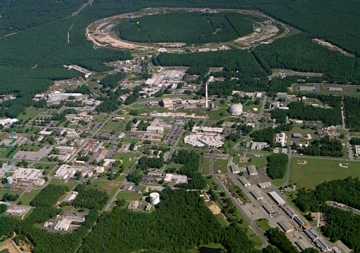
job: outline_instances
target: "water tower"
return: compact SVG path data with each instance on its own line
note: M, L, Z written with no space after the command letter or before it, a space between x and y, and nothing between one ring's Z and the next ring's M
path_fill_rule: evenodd
M153 205L155 205L159 203L160 201L160 194L156 192L152 192L154 193L150 193L150 203Z

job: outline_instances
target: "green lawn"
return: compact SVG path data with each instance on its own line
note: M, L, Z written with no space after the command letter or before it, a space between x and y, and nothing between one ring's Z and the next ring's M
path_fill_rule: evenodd
M20 150L30 151L32 152L36 152L40 150L40 147L39 146L31 145L21 145Z
M112 120L108 121L105 125L100 131L103 132L108 132L108 133L113 131L117 131L124 122L122 121L113 121Z
M257 168L266 167L267 163L267 161L266 157L253 157L249 158L251 159L249 163L240 163L246 165L248 166L249 165L255 165Z
M215 174L219 170L220 170L222 174L223 173L227 173L228 170L227 169L228 160L224 160L220 159L219 160L215 160L213 169Z
M38 190L32 190L29 192L25 192L23 196L16 201L21 201L22 203L22 205L30 205L30 203L41 190L40 189Z
M21 119L25 120L28 120L29 118L33 119L39 114L43 112L44 112L44 110L38 109L39 110L33 109L27 109L25 112L25 114L22 114L17 117L20 121Z
M178 170L185 165L181 164L178 164L171 162L170 164L166 164L164 172L166 169L172 168L176 168L176 170Z
M259 225L262 230L266 232L267 231L271 228L268 223L268 220L266 219L258 219L260 220L256 220L256 223Z
M79 182L71 181L70 180L65 184L64 181L61 180L57 178L52 178L50 182L50 184L59 185L64 185L68 186L70 190L71 189L72 190L78 183Z
M307 188L313 188L317 185L323 182L338 179L342 179L350 176L355 177L360 177L360 163L352 161L327 159L302 158L292 158L291 164L290 179L291 183L297 183L298 188L304 187ZM339 167L339 163L348 164L348 168ZM308 162L304 165L298 164L298 161L305 161Z
M50 171L51 170L58 164L54 163L46 163L48 164L42 163L34 163L33 166L34 168L38 168L40 166L42 167L39 169L42 169ZM46 168L46 167L50 167L47 170Z
M106 191L110 198L114 195L120 185L119 183L115 183L110 181L109 182L105 181L93 181L90 186L87 187L97 189L101 191Z
M206 174L204 175L210 174L210 159L208 158L202 158L202 174Z
M135 161L135 159L134 158L138 156L136 153L128 152L126 153L115 153L112 158L113 159L122 160L124 167L125 171L127 169L129 169L134 165Z
M118 199L133 200L139 200L141 199L143 195L135 193L136 192L120 192L117 196L116 198Z

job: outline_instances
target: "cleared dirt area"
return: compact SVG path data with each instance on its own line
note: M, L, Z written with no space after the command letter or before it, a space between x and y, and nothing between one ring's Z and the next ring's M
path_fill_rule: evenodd
M298 160L298 164L301 165L306 165L307 163L307 161L305 160Z
M20 253L14 245L11 239L9 239L5 241L0 244L0 251L4 250L8 250L9 252L10 253Z
M122 19L137 18L147 15L155 15L155 14L181 10L195 11L202 12L204 9L190 8L148 8L135 13L127 13L110 17L96 21L88 26L86 29L86 37L95 44L93 46L102 47L109 46L117 48L148 50L150 49L157 50L159 45L171 48L184 46L184 43L157 43L153 44L147 43L137 43L121 40L112 30ZM234 9L222 9L221 12L234 12L251 15L262 18L267 21L261 22L252 21L257 24L254 27L254 32L246 36L239 38L232 42L241 47L246 47L253 44L260 43L269 43L278 38L285 36L288 32L287 26L277 21L258 11L253 11ZM282 26L285 30L279 35L279 28L276 26ZM220 43L210 43L216 45Z
M221 210L218 205L214 204L210 204L212 205L208 205L208 207L214 215L220 214L221 212Z
M337 51L347 56L355 57L354 56L354 55L330 43L323 40L317 39L313 39L312 41L322 46L328 47L328 48L332 50Z

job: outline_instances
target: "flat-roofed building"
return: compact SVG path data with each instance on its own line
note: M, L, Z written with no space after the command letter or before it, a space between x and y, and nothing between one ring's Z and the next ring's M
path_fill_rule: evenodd
M298 86L297 89L299 91L315 91L316 90L315 86Z
M299 248L301 251L305 251L308 247L301 241L299 240L294 243L299 247Z
M258 200L263 200L264 198L264 197L261 193L261 192L257 190L252 190L254 191L250 191L251 195L257 200L260 201Z
M263 188L267 188L271 187L272 183L271 185L271 182L262 182L264 183L259 183L258 186L263 189Z
M258 174L257 170L255 165L249 165L251 166L247 166L247 169L250 176L257 176Z
M231 170L233 174L237 174L241 172L240 171L239 166L235 164L231 164L230 167Z
M289 222L285 221L280 221L282 222L278 222L279 226L283 229L285 233L290 233L294 231L294 228Z
M244 177L239 177L239 181L246 187L247 187L251 186L250 182Z
M273 215L275 215L277 213L273 207L268 203L263 204L262 206L267 213L272 216Z
M277 192L273 191L268 193L277 204L281 206L286 204L286 202L279 196Z

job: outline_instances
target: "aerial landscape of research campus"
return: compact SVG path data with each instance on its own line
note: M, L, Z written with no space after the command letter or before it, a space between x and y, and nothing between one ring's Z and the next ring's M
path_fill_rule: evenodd
M160 253L273 253L314 252L360 253L360 0L44 0L1 0L0 6L0 253Z

